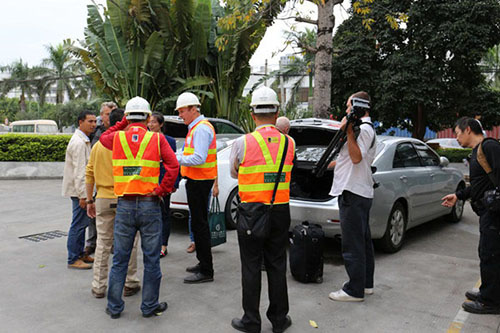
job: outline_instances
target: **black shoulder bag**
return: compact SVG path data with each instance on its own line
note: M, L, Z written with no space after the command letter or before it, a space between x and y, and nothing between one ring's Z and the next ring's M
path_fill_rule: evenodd
M285 141L284 149L282 155L279 170L276 179L273 193L271 201L269 205L263 203L253 202L243 202L238 205L238 223L237 227L238 235L242 237L251 237L257 239L264 239L268 237L270 228L270 217L282 171L288 148L288 139L286 135L284 135Z
M498 179L496 179L492 169L489 164L483 151L483 142L487 140L491 140L496 142L498 144L496 140L490 138L486 138L480 143L477 154L477 158L478 162L485 172L496 189L485 191L482 199L481 200L481 204L486 208L496 213L500 212L500 189Z

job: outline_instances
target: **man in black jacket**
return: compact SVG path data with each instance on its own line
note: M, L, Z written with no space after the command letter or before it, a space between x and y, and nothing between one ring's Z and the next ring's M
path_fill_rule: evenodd
M449 194L443 198L443 206L452 207L458 199L462 200L471 199L471 205L475 213L480 217L479 221L480 231L479 250L481 281L479 292L469 291L465 293L468 300L461 304L465 311L480 314L500 314L500 215L493 212L484 205L482 201L485 192L495 188L494 184L478 161L478 151L480 146L497 182L500 180L500 144L494 140L487 140L483 142L484 138L481 126L477 120L467 117L463 117L458 120L455 126L455 131L458 141L462 147L473 148L469 164L470 172L470 186L453 194Z

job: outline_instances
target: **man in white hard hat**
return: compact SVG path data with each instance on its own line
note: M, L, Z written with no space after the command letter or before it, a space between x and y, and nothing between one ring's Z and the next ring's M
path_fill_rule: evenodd
M124 303L121 297L136 233L140 232L144 263L143 296L141 307L143 317L149 317L161 315L167 308L167 302L158 303L160 283L162 275L160 267L161 229L161 214L159 202L159 197L172 192L179 168L175 155L164 136L147 130L147 126L151 113L149 103L141 97L133 97L126 105L125 116L120 122L103 133L100 139L101 144L113 152L112 158L114 181L114 192L118 199L114 229L114 249L113 264L109 278L107 314L114 319L118 319L124 308ZM162 160L165 167L165 176L159 185L160 164Z
M244 313L242 318L234 318L230 324L237 330L247 332L261 332L260 304L261 284L261 264L264 259L268 279L269 297L270 303L266 314L273 327L273 332L284 332L292 323L288 313L289 309L286 274L286 248L288 241L288 232L290 224L289 197L289 188L295 148L293 139L281 133L275 126L279 113L277 95L271 88L261 87L251 95L252 117L257 126L255 131L237 139L233 145L230 157L230 168L231 176L238 179L239 193L242 204L239 208L243 210L252 207L254 203L262 203L266 205L273 205L269 217L269 235L259 238L253 236L249 230L243 230L238 222L238 240L240 251L242 279L242 302ZM278 187L273 201L273 191L281 162L284 158L283 167Z
M208 197L217 175L216 135L213 126L200 112L200 103L197 97L188 91L179 95L176 105L176 109L186 125L189 125L183 151L176 155L181 166L181 174L186 180L186 191L191 217L191 228L193 233L196 251L196 256L199 263L186 269L191 275L185 278L183 282L192 284L213 281L214 274L211 247L211 241L208 223Z

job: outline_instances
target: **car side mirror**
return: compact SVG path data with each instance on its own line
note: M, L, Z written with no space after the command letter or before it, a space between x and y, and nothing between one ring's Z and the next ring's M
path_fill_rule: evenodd
M440 158L440 166L443 167L447 167L449 165L449 161L446 157L442 156Z

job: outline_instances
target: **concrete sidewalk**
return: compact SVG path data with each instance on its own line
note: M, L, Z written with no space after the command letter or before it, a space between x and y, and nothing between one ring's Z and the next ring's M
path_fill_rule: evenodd
M195 255L184 252L190 241L185 221L175 221L170 240L168 256L160 261L163 274L160 299L169 302L169 309L160 317L142 318L140 310L141 294L125 298L125 309L120 319L112 320L104 313L106 299L94 299L90 292L92 272L66 269L66 237L34 242L18 237L56 230L67 232L70 221L70 199L60 197L61 180L9 181L0 181L0 266L2 270L0 289L0 332L235 332L230 325L231 318L242 315L239 254L235 231L228 232L228 243L214 248L215 282L198 285L185 285L182 281L186 275L185 268L196 263ZM328 240L325 255L324 284L300 284L288 275L290 311L294 325L286 332L445 332L455 319L464 299L463 293L475 285L479 277L477 250L478 235L477 219L467 207L465 218L458 225L437 220L409 231L403 250L393 255L376 253L375 294L367 297L363 303L339 303L328 300L328 293L341 287L346 278L338 244L335 240ZM496 332L500 316L481 316L470 314L466 319L461 332ZM266 279L263 278L261 315L263 319L263 332L271 332L271 325L264 315L268 304ZM309 320L314 320L320 328L314 330L309 324ZM142 259L138 268L142 275Z

